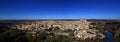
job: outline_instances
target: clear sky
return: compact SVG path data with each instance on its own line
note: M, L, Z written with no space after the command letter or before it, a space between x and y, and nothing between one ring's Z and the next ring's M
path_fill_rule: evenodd
M118 0L0 0L0 19L77 19L81 18L94 19L120 19L120 1Z

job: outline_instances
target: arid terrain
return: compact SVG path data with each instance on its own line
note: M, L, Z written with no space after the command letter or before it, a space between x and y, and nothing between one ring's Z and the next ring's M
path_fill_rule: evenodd
M119 42L120 40L117 38L120 38L119 27L120 29L120 21L112 20L97 20L83 19L79 19L67 20L65 19L61 20L57 19L59 20L1 20L0 23L0 42L8 42L6 41L14 42L18 41L23 42L81 42L79 41L84 42L99 42L103 41L103 38L104 40L106 34L106 30L108 30L112 32L114 34L113 37L115 41L115 42Z

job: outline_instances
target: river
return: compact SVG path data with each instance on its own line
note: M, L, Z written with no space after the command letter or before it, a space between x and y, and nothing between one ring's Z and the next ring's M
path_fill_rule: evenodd
M111 31L107 30L106 31L106 32L104 40L106 42L114 42L113 35L113 33Z

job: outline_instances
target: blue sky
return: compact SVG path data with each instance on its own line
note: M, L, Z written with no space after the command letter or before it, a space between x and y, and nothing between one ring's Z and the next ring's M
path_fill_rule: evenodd
M118 0L0 0L0 19L77 19L81 18L94 19L120 19L120 1Z

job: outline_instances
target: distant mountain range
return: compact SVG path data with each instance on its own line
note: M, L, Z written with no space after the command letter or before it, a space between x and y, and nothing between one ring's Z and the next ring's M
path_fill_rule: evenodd
M21 22L30 21L28 22L35 21L45 21L49 20L60 21L79 21L81 19L17 19L11 20L13 19L8 19L2 20L1 18L0 22ZM86 19L89 21L107 21L116 22L120 22L120 20L116 20L108 19Z

